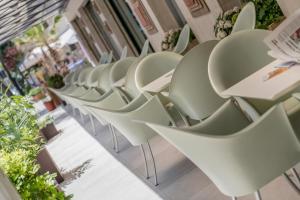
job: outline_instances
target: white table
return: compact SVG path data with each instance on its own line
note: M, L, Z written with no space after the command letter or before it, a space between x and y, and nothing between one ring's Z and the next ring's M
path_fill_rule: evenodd
M158 93L162 91L167 88L170 84L173 74L175 70L176 69L173 69L160 77L151 82L142 88L143 92L144 91L155 93Z
M266 79L269 73L279 68L274 67L277 66L283 61L276 60L239 82L221 93L222 95L227 96L234 96L245 97L249 98L271 100L275 100L291 91L300 85L300 66L299 64L292 67L283 72L278 74L267 80Z
M114 83L113 84L114 87L121 87L125 85L125 77L122 78Z

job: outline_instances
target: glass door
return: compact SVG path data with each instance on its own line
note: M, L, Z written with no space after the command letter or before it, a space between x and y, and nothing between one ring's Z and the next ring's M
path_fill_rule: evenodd
M129 38L132 43L133 47L138 51L136 52L141 52L143 45L147 38L139 24L128 4L125 0L105 0L105 2L110 9L111 7L111 12L113 13L116 18L116 20L119 25L124 30L124 34Z

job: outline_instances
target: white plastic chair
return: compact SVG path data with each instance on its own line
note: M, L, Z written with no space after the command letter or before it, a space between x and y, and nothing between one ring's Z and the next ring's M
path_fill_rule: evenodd
M180 34L177 42L175 48L174 46L173 52L180 54L182 54L184 52L188 45L190 40L190 28L188 24L186 24L183 28Z
M233 33L244 30L250 30L255 28L256 22L256 13L255 6L253 2L249 2L244 6L239 14L237 19L234 25L231 33Z

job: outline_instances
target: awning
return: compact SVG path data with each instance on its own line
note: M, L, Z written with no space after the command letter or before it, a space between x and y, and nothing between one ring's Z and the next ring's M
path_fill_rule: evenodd
M32 26L37 24L50 17L57 14L62 9L63 9L68 0L1 0L0 3L0 44L1 44L17 36L22 33L27 29Z

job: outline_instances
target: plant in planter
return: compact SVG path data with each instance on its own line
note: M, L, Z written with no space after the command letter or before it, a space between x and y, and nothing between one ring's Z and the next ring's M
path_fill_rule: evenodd
M52 110L56 109L56 106L53 101L49 96L46 96L45 98L41 100L48 111L52 111Z
M246 0L245 3L250 2L250 1L254 3L256 12L256 28L261 29L274 29L284 18L284 16L276 0ZM215 35L218 39L222 39L229 35L236 20L241 9L237 7L220 14L215 23L214 28Z
M47 81L47 85L52 88L59 89L63 87L65 85L63 80L63 76L59 75L60 74L55 74L55 75L48 77Z
M45 96L45 95L42 89L43 88L37 87L32 89L31 89L28 94L30 96L36 101L40 100L46 97Z
M164 38L161 44L161 47L162 51L172 51L176 45L177 42L181 31L181 29L172 29L170 30L166 33Z
M59 134L59 132L56 128L53 122L54 122L54 119L52 117L48 116L39 124L40 130L41 135L48 141L52 138Z
M263 29L268 29L270 25L274 24L272 23L277 23L281 21L284 17L284 16L276 0L249 0L251 1L255 4L256 12L256 28Z
M13 96L10 98L4 95L0 99L0 166L10 179L23 199L26 200L38 199L49 200L66 200L71 198L71 196L65 196L63 192L57 189L54 180L55 174L42 173L41 167L37 162L37 157L40 152L43 151L43 146L39 143L37 141L39 137L39 129L35 112L32 106L25 97L19 96Z
M218 17L214 26L214 31L216 38L221 39L225 38L227 36L231 33L233 26L235 23L239 13L241 9L237 7L233 7L235 8L228 10L225 12L220 14Z
M173 51L178 41L180 34L182 30L183 29L179 28L177 29L172 29L168 31L165 35L165 36L161 43L161 47L162 51ZM189 49L198 44L198 41L197 41L195 36L193 32L191 31L190 30L189 45L193 45L186 48ZM192 43L194 44L191 44Z

